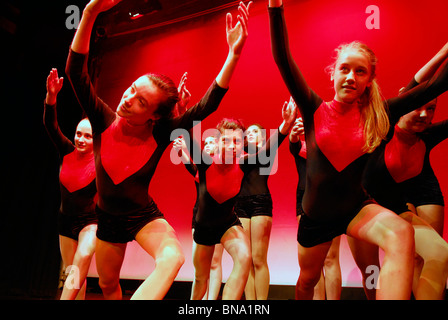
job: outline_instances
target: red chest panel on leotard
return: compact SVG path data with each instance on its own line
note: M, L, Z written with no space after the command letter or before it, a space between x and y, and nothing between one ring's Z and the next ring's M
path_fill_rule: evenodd
M217 164L213 163L206 171L206 180L207 190L211 197L220 204L236 196L240 192L241 184L244 174L238 163L232 166L231 170L224 171L219 169Z
M150 126L145 126L132 128L127 125L125 119L118 117L113 124L105 131L101 134L101 159L102 165L114 184L118 184L142 168L149 160L157 146L157 144L152 136Z
M346 167L365 153L363 149L365 142L363 132L363 126L360 125L360 113L358 108L343 104L334 100L330 103L323 102L316 111L314 116L315 134L316 142L319 148L326 157L338 172L342 171Z
M85 187L91 183L95 178L95 164L94 157L93 153L87 156L81 157L76 148L74 151L64 157L63 160L60 173L60 182L68 191L72 193Z
M407 133L399 128L398 126L395 126L394 136L387 144L385 149L384 160L389 172L394 180L398 183L407 180L416 176L422 171L426 149L425 143L421 139L417 139L415 135Z

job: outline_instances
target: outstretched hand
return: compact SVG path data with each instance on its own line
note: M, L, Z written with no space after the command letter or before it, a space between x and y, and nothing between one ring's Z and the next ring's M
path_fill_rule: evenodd
M46 103L49 105L55 105L56 103L57 96L61 89L62 89L63 83L63 77L58 78L58 74L57 69L53 68L47 78L46 84L47 92L46 99Z
M285 101L282 110L282 117L286 124L291 125L293 124L296 119L297 115L297 106L293 98L291 96L289 102Z
M243 47L248 35L248 28L249 10L253 2L251 1L246 5L241 1L238 8L239 13L241 13L237 16L238 22L233 28L233 18L231 13L227 13L226 18L226 26L227 42L229 46L230 51L235 55L240 55Z
M189 73L185 72L182 77L178 87L179 98L179 102L177 104L178 114L180 115L184 113L187 109L187 106L190 100L191 96L191 95L186 86L187 78L188 74Z

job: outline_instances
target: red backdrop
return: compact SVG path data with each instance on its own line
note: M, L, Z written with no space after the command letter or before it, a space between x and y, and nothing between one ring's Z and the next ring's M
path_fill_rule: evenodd
M379 60L377 71L379 83L386 98L395 96L400 88L409 82L417 70L425 64L447 41L446 14L448 10L448 2L444 0L399 0L289 1L285 0L285 10L292 52L310 86L325 99L333 99L334 91L329 77L323 69L332 62L333 51L340 43L358 40L365 42L375 51ZM107 50L103 57L98 82L99 95L112 106L117 106L123 92L138 76L150 71L165 73L177 82L185 71L189 72L188 87L192 95L192 104L199 100L218 73L227 55L227 46L225 38L225 12L218 15L203 17L140 37L137 41ZM256 121L269 129L277 127L281 121L281 109L283 102L290 97L271 55L267 9L267 1L256 1L252 9L249 25L249 37L229 90L218 110L202 123L203 130L214 126L223 117L234 117L243 119L247 125ZM278 152L279 168L276 174L270 177L269 184L274 203L274 215L269 257L271 272L271 283L294 284L298 274L296 242L295 195L297 180L295 165L285 141ZM150 187L150 193L178 233L186 254L187 260L179 275L179 280L191 280L193 275L191 259L191 221L192 209L195 199L195 188L191 177L182 165L175 166L170 161L168 148L160 162ZM135 245L131 245L122 272L122 277L139 278L150 272L151 267L141 263L140 259L147 260ZM448 142L444 141L435 148L431 157L434 169L440 181L443 193L448 195L448 168L446 161ZM359 286L359 278L344 241L341 246L341 262L343 270L343 284ZM365 9L372 4L378 6L380 15L379 29L368 30L365 23L370 14ZM435 121L448 119L448 97L445 93L439 100ZM226 274L231 266L228 256L224 261ZM445 240L447 238L448 218L445 222Z

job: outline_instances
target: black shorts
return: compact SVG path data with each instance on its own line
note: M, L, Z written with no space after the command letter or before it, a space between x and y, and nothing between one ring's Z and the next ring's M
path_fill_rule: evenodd
M418 179L418 185L408 185L407 188L406 201L412 204L417 207L424 205L437 205L444 206L444 199L439 183L435 177L432 179Z
M267 216L272 217L273 205L272 199L270 194L256 194L258 195L240 196L238 197L234 208L235 212L239 218L249 218L256 216Z
M301 215L297 236L297 240L300 245L307 248L313 247L320 244L331 241L331 240L340 235L345 234L348 226L353 219L361 210L361 209L370 204L378 204L375 200L369 198L360 205L358 210L347 216L346 218L342 218L336 221L326 222L321 222L313 220L306 214Z
M194 229L193 238L196 243L201 245L210 246L220 243L223 236L227 230L234 226L242 226L242 225L238 217L234 214L234 219L230 220L227 224L217 227L207 227L200 224L196 223Z
M113 243L126 243L134 240L138 232L150 222L159 219L164 219L164 216L153 201L148 207L135 213L123 215L112 215L96 207L96 209L98 216L98 221L97 238L101 240Z
M97 224L98 220L97 216L95 212L91 212L74 215L65 214L60 212L58 216L58 225L59 235L67 237L77 241L79 237L79 233L88 225L93 224Z

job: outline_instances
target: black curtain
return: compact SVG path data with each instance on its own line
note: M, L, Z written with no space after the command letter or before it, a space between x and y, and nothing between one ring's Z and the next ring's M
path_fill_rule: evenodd
M2 18L7 19L9 24L1 29L1 61L2 95L1 110L2 117L0 150L2 155L2 172L1 217L0 230L2 250L2 260L0 264L0 297L14 299L52 299L57 297L60 265L59 241L57 229L57 218L60 201L58 176L59 170L59 155L48 137L42 122L46 78L52 66L57 68L60 76L65 76L64 86L58 97L58 119L62 130L67 137L72 138L77 124L81 117L81 110L64 73L65 65L70 43L75 31L65 28L65 21L69 15L64 12L69 4L78 4L80 11L88 1L55 1L51 0L31 2L10 0L2 3Z

